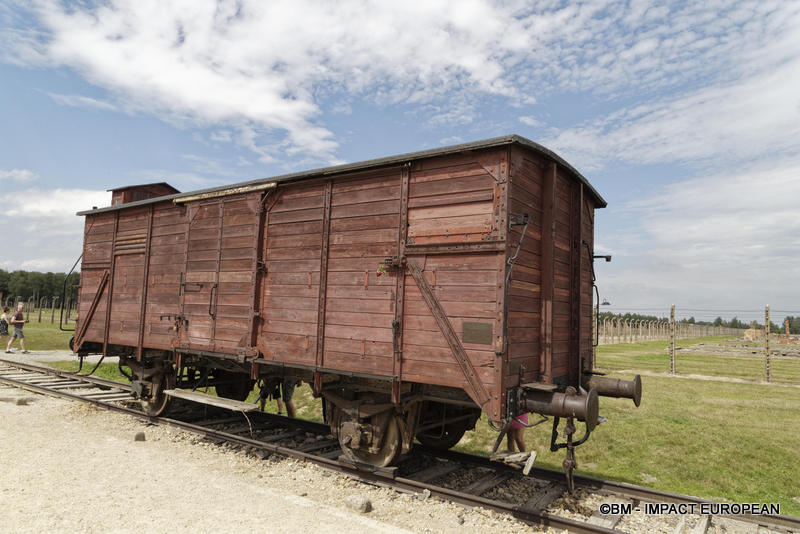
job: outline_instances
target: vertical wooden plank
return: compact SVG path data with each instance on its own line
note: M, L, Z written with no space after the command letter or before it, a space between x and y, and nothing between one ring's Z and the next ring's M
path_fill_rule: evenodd
M119 222L120 212L119 210L115 212L115 216L112 234L111 247L110 269L109 270L110 279L108 283L108 293L106 305L106 313L103 334L103 348L102 353L104 357L107 355L108 340L111 315L111 308L113 291L116 260L115 247L116 249L116 238Z
M553 312L554 284L555 211L557 199L556 188L557 166L553 161L543 173L542 196L542 216L541 257L541 295L540 370L541 382L550 383L552 378Z
M216 349L216 308L219 292L218 288L220 279L220 266L223 241L222 234L223 230L225 205L225 199L224 196L221 200L215 203L218 210L218 220L217 231L218 245L217 249L215 282L212 283L211 290L214 294L209 296L210 335L208 345L211 348Z
M252 346L257 348L259 339L264 323L264 316L265 312L262 292L265 282L265 277L267 273L266 262L268 261L267 252L267 243L269 235L269 219L271 211L283 194L284 188L274 190L263 199L263 209L261 223L262 228L259 229L260 236L258 245L261 249L262 272L257 275L258 286L255 298L258 306L254 308L258 314L258 320L253 329L251 341ZM261 358L265 355L261 353Z
M140 313L139 326L139 332L137 346L137 361L141 361L142 357L146 318L146 304L149 282L150 253L151 247L152 230L154 215L154 207L151 203L149 210L145 244L144 259L142 282Z
M494 385L492 393L491 413L487 414L491 420L498 421L502 418L501 410L505 412L505 394L501 395L506 387L519 384L504 383L503 375L508 372L509 361L508 334L508 316L506 275L508 267L507 262L510 253L507 245L505 251L496 256L496 303L495 322L498 334L494 340L495 357L494 366ZM499 214L496 221L498 237L508 244L509 231L510 190L509 186L512 172L511 146L507 146L504 152L500 167L499 180L495 187L495 212Z
M192 203L187 205L181 204L184 208L186 212L186 223L183 267L180 279L179 293L180 297L180 313L184 320L181 323L181 331L176 330L174 343L175 347L181 345L181 335L184 333L187 345L189 343L188 330L188 324L186 315L185 302L186 291L184 285L188 271L188 260L189 256L191 228L194 218L198 213L200 209L198 203Z
M266 250L266 245L265 238L268 219L268 211L266 205L273 197L277 196L274 189L269 189L259 201L256 215L258 225L254 233L254 239L253 246L255 252L253 256L252 271L254 275L250 303L251 316L249 321L250 345L249 349L254 350L257 345L257 341L258 333L262 319L261 314L261 291L265 270L264 257Z
M320 275L318 301L317 338L316 366L319 367L323 366L324 360L324 340L325 318L327 287L327 279L329 248L329 243L331 212L332 192L333 184L332 180L328 180L325 185L323 220L322 231L322 239L320 257Z
M580 385L580 374L583 366L581 350L581 308L583 281L582 277L583 247L581 242L583 206L583 183L574 181L571 185L570 230L570 327L568 362L569 384L575 386Z
M393 373L392 402L399 403L402 378L402 357L403 323L405 288L405 268L403 264L405 257L405 249L407 241L408 225L408 209L410 174L410 163L405 163L401 170L400 216L399 221L397 257L400 265L397 271L395 294L395 306L394 331L396 337L393 358Z

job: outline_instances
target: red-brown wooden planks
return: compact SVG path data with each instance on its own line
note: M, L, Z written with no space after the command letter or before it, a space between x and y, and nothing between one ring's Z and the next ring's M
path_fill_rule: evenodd
M97 301L96 317L86 326L86 339L135 346L141 334L143 347L169 349L175 345L214 352L253 354L252 343L265 358L326 369L382 375L388 379L470 388L463 366L453 355L454 336L491 397L492 415L500 414L504 387L527 381L575 378L575 353L586 369L591 363L591 259L588 251L577 250L576 243L593 245L594 196L575 196L577 182L565 166L553 169L551 160L529 149L513 145L414 160L406 164L278 185L261 213L262 193L238 194L174 205L170 201L87 216L80 313L87 313L104 271L113 268L111 299L103 293ZM418 285L403 267L377 276L378 267L394 256L415 261L430 291L424 299ZM176 334L173 319L159 320L160 315L184 313L190 327ZM480 324L489 325L490 336L465 343L465 322L474 336ZM431 314L431 297L447 318L448 329ZM511 277L505 282L506 259L518 250ZM523 239L521 224L508 225L509 220L518 222L527 213L529 222ZM554 177L550 190L544 182L548 172ZM402 330L393 333L392 322L398 321ZM502 252L486 248L500 242Z
M400 189L400 169L394 168L366 179L333 182L325 308L324 345L323 366L381 374L391 373L393 364L392 343L392 322L394 318L395 294L395 278L389 275L377 276L377 269L386 259L396 254L399 235ZM367 352L370 343L373 351L370 357ZM380 354L373 353L379 348Z
M265 358L314 366L317 349L317 328L320 280L320 258L323 236L325 184L302 185L285 187L278 200L266 215L267 227L264 232L266 247L264 258L267 274L263 277L260 315L262 319L258 336L258 348Z

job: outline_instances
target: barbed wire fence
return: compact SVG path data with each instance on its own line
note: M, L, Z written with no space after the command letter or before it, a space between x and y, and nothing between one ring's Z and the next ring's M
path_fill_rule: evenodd
M668 347L670 360L669 367L670 374L675 374L675 340L682 339L728 336L747 342L763 344L764 364L764 380L770 383L772 379L772 358L769 338L777 336L785 343L797 343L797 339L791 337L787 318L785 335L770 333L771 325L769 304L764 307L764 327L754 327L752 321L749 327L733 328L720 325L690 323L683 320L677 322L675 318L676 306L671 305L669 319L651 320L627 319L617 312L616 317L606 317L597 321L598 307L594 308L593 325L596 325L595 338L597 345L633 343L648 341L669 341ZM733 313L751 317L758 313L753 310L701 308L687 308L685 312L701 312L701 320L715 313L718 318L721 313ZM653 307L635 309L636 314L652 314ZM798 312L786 310L775 310L780 314L799 316ZM629 313L633 310L625 310Z
M23 303L26 317L29 322L36 322L40 323L47 322L53 324L59 321L60 318L63 323L74 322L77 311L77 299L71 298L62 299L62 296L53 296L49 297L45 296L38 298L31 297L26 300L21 296L12 297L10 296L4 296L0 292L0 307L7 307L13 315L19 303Z

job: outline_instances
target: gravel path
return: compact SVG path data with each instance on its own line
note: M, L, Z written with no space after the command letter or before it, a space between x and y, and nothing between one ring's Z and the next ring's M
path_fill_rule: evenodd
M25 355L18 350L12 353L5 353L0 350L0 358L8 360L34 364L51 362L56 361L71 361L78 362L78 358L71 350L53 350L31 351ZM84 365L97 363L100 358L98 355L90 355L85 358ZM116 364L119 358L109 356L102 361Z
M130 417L67 401L32 394L11 387L0 387L0 532L28 533L65 532L177 533L216 532L240 532L299 533L308 532L437 533L490 532L509 534L539 531L518 521L481 509L468 510L456 505L367 485L304 462L274 456L265 460L200 441L197 437L167 427L149 426ZM136 432L145 432L145 441L134 441ZM359 511L369 499L372 510L367 513Z

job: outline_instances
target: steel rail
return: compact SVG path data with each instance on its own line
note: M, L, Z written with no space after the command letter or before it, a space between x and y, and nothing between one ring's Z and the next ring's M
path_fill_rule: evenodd
M392 478L372 472L361 470L354 466L285 447L234 434L216 430L166 417L151 417L137 410L63 391L25 382L21 380L5 377L0 374L0 382L4 383L29 391L81 402L87 402L103 408L130 415L144 421L162 423L207 438L214 438L241 445L319 464L367 482L387 486L418 492L428 489L432 494L448 500L471 506L480 506L510 514L525 521L572 532L591 534L613 534L617 531L545 513L526 510L517 506L415 481L407 478ZM36 366L26 365L27 370L32 370ZM14 362L2 361L14 365Z
M620 532L543 512L528 510L521 507L419 482L406 478L392 478L373 472L362 470L355 466L277 445L238 435L216 430L166 417L151 417L138 410L83 396L34 384L29 384L21 380L5 377L0 374L0 382L29 391L80 402L87 402L99 407L126 414L147 422L165 424L203 437L222 440L248 447L316 463L369 483L401 489L407 491L421 492L427 489L431 494L451 501L470 506L480 506L508 514L527 522L572 532L588 534L612 534ZM37 370L47 374L56 374L70 379L75 375L51 373L51 369L27 364L22 364L26 370ZM19 365L15 362L0 359L0 362L14 366Z
M237 444L241 446L315 463L343 473L368 483L418 493L427 489L431 494L446 500L470 506L479 506L507 514L529 523L580 533L614 533L619 531L527 508L413 480L413 474L405 477L391 477L376 471L286 447L176 419L150 416L136 409L51 388L4 376L0 373L0 382L25 390L75 401L87 402L103 408L132 416L142 421L167 425L207 438ZM714 504L711 500L580 475L575 475L575 485L595 492L653 502L674 503ZM41 366L0 359L0 363L24 370L86 382L88 386L111 387L130 392L130 385L105 379L85 376ZM498 471L519 472L514 468L491 461L487 458L459 452L435 450L418 445L414 448L425 454L477 467L486 467ZM730 515L720 514L713 517L727 517L768 527L772 526L787 530L800 531L800 518L783 515ZM293 425L320 434L330 432L329 425L310 421L291 420L272 414L260 413L259 417L267 421ZM563 484L563 472L535 466L530 473L537 478Z
M0 358L0 364L4 364L28 371L78 380L84 382L90 383L105 387L111 387L127 391L131 390L130 384L123 383L111 380L93 376L79 374L74 372L56 369L48 367L31 364Z
M639 486L623 482L613 481L575 474L574 479L576 486L590 491L644 501L674 504L720 504L713 501L697 497ZM473 455L451 450L444 451L429 449L421 445L414 445L418 449L437 457L481 467L491 468L500 471L519 472L511 467L491 461L485 457ZM726 517L745 522L754 523L767 527L774 526L789 530L800 532L800 518L782 514L778 515L770 514L756 515L746 514L740 515L718 514L714 517ZM558 483L564 483L564 472L536 466L530 470L530 475L536 478Z

